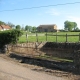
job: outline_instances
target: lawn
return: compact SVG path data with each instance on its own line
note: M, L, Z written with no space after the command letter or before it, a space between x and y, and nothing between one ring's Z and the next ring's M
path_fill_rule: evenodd
M67 35L65 34L70 35L79 35L79 32L56 32L58 33L54 32L55 33L52 32L48 33L47 34L47 41L50 42L56 42L56 36L53 36L57 34L58 35ZM36 34L36 33L28 33L28 41L31 42L36 42L37 41ZM46 40L46 33L37 33L38 36L38 42L45 42ZM79 42L79 36L69 36L67 37L68 41L69 42ZM27 42L26 33L25 33L20 37L18 42L21 43ZM57 38L57 42L65 42L66 40L66 36L58 36Z

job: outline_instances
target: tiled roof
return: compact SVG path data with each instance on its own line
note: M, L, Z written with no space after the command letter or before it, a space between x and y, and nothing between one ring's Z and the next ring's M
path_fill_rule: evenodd
M56 24L47 24L43 25L39 25L38 27L49 27L56 26Z
M0 30L7 29L11 29L11 27L7 25L0 25Z

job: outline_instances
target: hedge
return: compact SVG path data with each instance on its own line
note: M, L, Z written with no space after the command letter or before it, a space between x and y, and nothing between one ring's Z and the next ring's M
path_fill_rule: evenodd
M0 47L1 49L4 45L12 43L13 44L15 44L21 35L23 34L22 31L14 29L15 30L12 30L0 31Z

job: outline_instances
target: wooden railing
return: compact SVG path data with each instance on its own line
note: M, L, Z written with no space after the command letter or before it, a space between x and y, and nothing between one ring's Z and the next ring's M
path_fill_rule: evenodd
M78 34L72 35L74 34L65 34L61 35L63 34L60 35L56 33L57 34L48 34L47 31L45 35L44 38L45 36L45 41L46 41L50 40L48 38L48 36L53 36L51 37L55 36L56 38L55 42L58 42L58 37L65 37L65 42L68 42L68 37L73 37L71 36L75 37L79 37L78 38L77 42L80 42L80 33ZM35 36L36 36L36 42L39 42L39 36L37 32ZM29 41L28 38L28 34L26 34L26 38L27 42ZM54 39L54 38L53 37L53 39ZM54 41L53 40L53 42L54 42Z
M80 33L77 35L71 35L67 34L65 35L61 35L55 34L57 35L53 35L51 36L56 36L56 43L57 41L57 37L60 36L64 36L66 38L66 42L68 42L68 37L73 36L73 37L78 36L79 38L79 43L80 41Z

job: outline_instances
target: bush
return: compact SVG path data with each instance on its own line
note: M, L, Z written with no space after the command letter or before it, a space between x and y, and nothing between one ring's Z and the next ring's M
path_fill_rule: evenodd
M15 30L12 30L0 31L0 47L1 49L4 45L12 43L13 44L15 44L19 38L22 34L23 33L19 30L13 29Z

